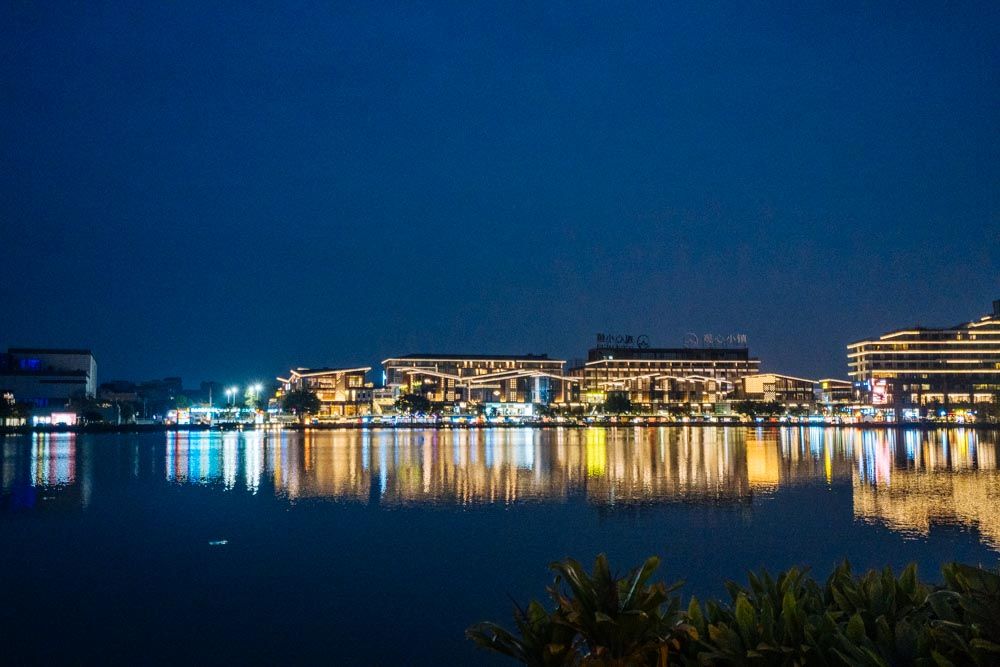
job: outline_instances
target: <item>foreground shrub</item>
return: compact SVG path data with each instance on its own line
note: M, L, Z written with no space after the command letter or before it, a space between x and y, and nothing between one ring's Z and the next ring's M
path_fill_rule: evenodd
M640 665L667 665L667 654L679 648L680 599L673 593L681 584L668 587L661 582L650 584L649 579L659 565L659 558L651 557L640 567L620 578L612 573L604 554L596 558L592 574L588 574L580 563L572 559L550 564L557 576L547 591L556 608L549 613L539 602L531 601L526 612L516 607L514 615L520 638L493 623L480 623L468 629L465 635L481 646L505 654L531 666L577 665L611 666Z
M534 666L597 665L603 666L728 665L872 665L1000 665L1000 574L958 563L943 566L944 584L936 587L920 582L913 564L897 576L888 568L855 575L847 562L836 567L823 586L797 567L772 577L767 571L748 574L748 586L727 582L728 602L690 600L683 612L677 590L681 584L649 583L660 559L652 558L622 578L612 574L606 558L601 554L589 575L577 561L567 560L549 565L557 575L548 590L552 610L533 600L525 611L515 606L516 635L493 623L479 623L465 632L476 644Z

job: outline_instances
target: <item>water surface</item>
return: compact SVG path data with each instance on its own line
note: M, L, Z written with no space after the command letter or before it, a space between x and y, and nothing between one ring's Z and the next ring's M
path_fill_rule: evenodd
M509 595L521 601L541 593L549 578L546 563L568 555L589 561L602 550L622 569L656 553L664 557L663 577L687 580L686 593L722 595L724 578L744 579L745 569L809 564L822 577L843 557L863 568L916 561L924 575L935 579L940 562L957 560L995 565L1000 557L1000 484L996 433L968 431L872 431L805 428L717 428L419 430L8 436L0 439L0 618L6 658L15 663L197 662L201 663L456 664L491 660L462 639L462 629L476 620L509 618Z

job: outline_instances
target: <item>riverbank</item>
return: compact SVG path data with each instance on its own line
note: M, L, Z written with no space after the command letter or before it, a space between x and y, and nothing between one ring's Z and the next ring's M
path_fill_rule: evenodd
M732 420L707 420L675 421L650 419L642 421L576 420L561 422L480 422L424 421L393 421L380 423L360 422L323 423L306 425L298 424L196 424L185 425L169 424L94 424L80 425L0 427L0 435L72 433L76 434L184 432L231 431L249 431L370 430L421 429L449 430L588 428L676 428L689 427L700 428L723 427L780 428L832 428L836 429L932 431L946 429L961 429L983 431L1000 431L1000 423L938 423L934 422L906 423L877 422L867 423L843 423L818 421L800 422L752 422Z

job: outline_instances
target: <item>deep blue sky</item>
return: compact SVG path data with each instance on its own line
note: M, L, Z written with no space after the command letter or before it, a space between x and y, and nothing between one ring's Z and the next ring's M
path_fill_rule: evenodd
M1000 3L599 3L427 3L161 3L35 3L6 1L0 16L0 345L92 346L102 379L181 375L189 382L275 376L293 365L375 364L385 356L416 351L548 352L565 358L582 357L597 331L648 333L655 345L679 345L685 332L744 333L766 369L820 376L845 374L844 343L897 326L950 324L983 314L1000 294L1000 85Z

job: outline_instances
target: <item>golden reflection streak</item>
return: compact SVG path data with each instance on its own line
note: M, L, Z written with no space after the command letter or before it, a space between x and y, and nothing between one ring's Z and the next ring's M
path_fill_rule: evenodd
M407 430L216 433L168 432L161 467L167 481L180 484L218 484L227 491L257 491L266 486L291 499L324 498L389 506L553 502L579 496L596 505L683 502L745 502L754 495L801 483L851 484L854 515L858 521L877 522L909 535L926 536L935 523L977 528L987 543L1000 550L1000 475L997 468L997 433L967 429L940 431L797 428L618 428L579 429ZM37 434L19 445L11 439L3 442L0 488L5 493L22 483L55 491L80 485L86 499L96 492L89 478L92 458L72 434Z

